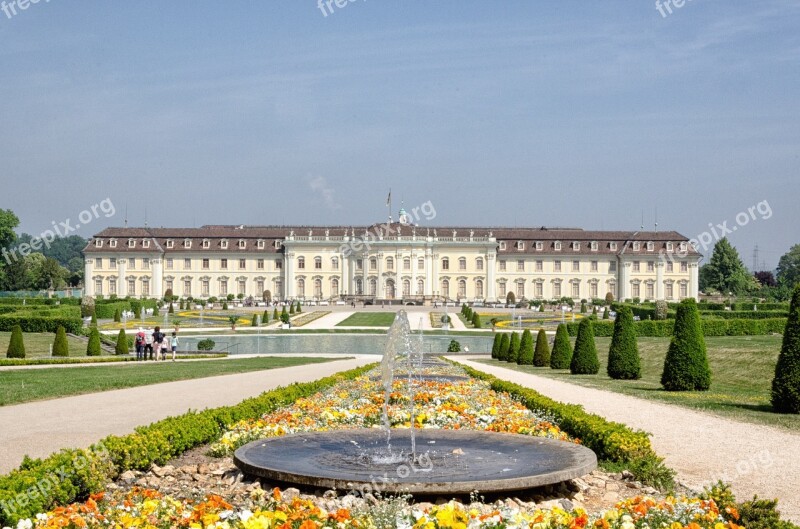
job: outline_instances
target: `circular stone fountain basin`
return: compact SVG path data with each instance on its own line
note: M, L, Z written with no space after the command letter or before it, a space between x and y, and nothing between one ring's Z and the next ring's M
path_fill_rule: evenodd
M378 428L305 433L254 441L238 449L234 456L234 462L244 473L273 481L340 490L363 490L425 494L468 494L474 491L485 492L516 491L557 483L586 475L597 467L597 458L590 449L573 443L524 435L465 430L446 430L434 429L416 430L416 459L410 457L411 431L406 429L392 429L391 452L387 451L386 432Z

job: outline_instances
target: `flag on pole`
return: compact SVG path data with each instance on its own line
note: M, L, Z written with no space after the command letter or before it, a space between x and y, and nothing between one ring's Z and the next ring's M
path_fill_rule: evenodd
M389 206L391 205L391 189L387 197L386 205Z

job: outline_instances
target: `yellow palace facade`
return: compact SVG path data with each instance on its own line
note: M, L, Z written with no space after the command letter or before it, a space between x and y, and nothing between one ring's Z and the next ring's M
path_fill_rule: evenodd
M85 292L92 296L162 297L169 291L182 298L222 298L229 295L280 300L404 302L409 303L505 301L510 291L517 300L605 298L609 292L615 299L674 300L698 296L698 266L701 256L685 237L676 232L630 232L551 228L420 227L404 222L400 222L361 227L258 226L206 226L198 228L107 228L93 237L85 249Z

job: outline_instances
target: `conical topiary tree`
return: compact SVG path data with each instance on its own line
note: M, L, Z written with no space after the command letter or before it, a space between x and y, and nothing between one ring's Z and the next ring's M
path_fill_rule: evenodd
M171 303L169 304L168 313L170 314L174 314L174 307L173 303Z
M272 320L278 320L280 316L278 310L276 306L273 311Z
M572 348L567 329L565 324L559 324L554 341L551 357L550 367L553 369L569 369L570 367L572 356Z
M222 310L228 310L229 307L228 306L227 301L224 301L222 305Z
M87 356L100 356L102 352L99 332L96 327L92 327L90 332L89 339L87 347Z
M298 301L297 300L296 308L295 312L299 314L300 313L302 313L301 303Z
M95 313L93 312L91 316L90 324L92 327L96 327L97 325L97 318Z
M663 387L668 391L690 391L694 390L705 391L709 389L711 384L711 376L701 324L696 302L692 297L682 301L678 306L672 339L665 360L661 381Z
M16 358L23 359L26 355L22 330L20 325L15 325L12 329L9 345L6 353L7 358Z
M589 374L597 374L600 367L594 337L592 321L588 317L581 320L578 328L578 332L570 366L571 373L576 375Z
M501 344L498 356L498 360L507 361L509 356L510 348L510 339L508 333L502 333L502 339Z
M114 313L113 320L115 322L121 322L121 318L122 318L121 314L121 310L118 308L117 308Z
M606 320L610 319L610 309L607 307L605 307L603 311L603 315L601 319Z
M293 301L290 305L290 307L288 313L290 315L294 315L295 311L295 305Z
M471 321L474 328L478 329L482 328L482 326L480 317L478 313L474 312L472 316L472 317Z
M593 306L592 313L592 317L595 319L597 319L597 314L598 314L596 306Z
M115 355L126 355L129 351L127 337L124 329L120 329L117 339L115 349Z
M781 350L778 360L772 385L771 401L775 412L800 414L800 285L797 285L793 293L788 320L784 332Z
M631 309L627 307L622 307L618 310L614 326L614 330L609 351L607 371L610 378L621 380L638 380L641 376L641 363Z
M587 306L585 301L581 301L580 309L580 313L585 314L587 311Z
M502 333L496 333L494 339L492 349L491 357L494 359L498 359L503 335Z
M533 358L533 365L537 367L548 367L551 363L551 355L548 341L546 333L544 329L540 329L537 336L535 350Z
M257 327L258 325L258 318L257 314L253 314L251 318L251 327Z
M512 363L516 363L518 359L519 355L521 342L519 333L511 333L510 342L510 347L508 356L507 361Z
M517 362L520 365L534 365L534 347L532 335L529 329L525 329L522 335L520 346L520 350Z
M52 352L53 356L62 357L69 357L69 347L65 330L64 326L59 326L56 332L55 340L54 340Z
M267 310L265 310L262 316L262 320L261 323L262 325L266 325L269 323L270 319L269 311Z

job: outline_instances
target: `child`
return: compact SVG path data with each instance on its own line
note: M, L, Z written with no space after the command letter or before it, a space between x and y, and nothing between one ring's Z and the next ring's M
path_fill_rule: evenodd
M172 359L173 363L176 359L176 353L178 346L178 342L177 333L173 331L171 341Z
M141 361L143 358L144 349L145 341L145 335L143 329L140 327L136 335L135 340L135 345L136 357L137 361Z

